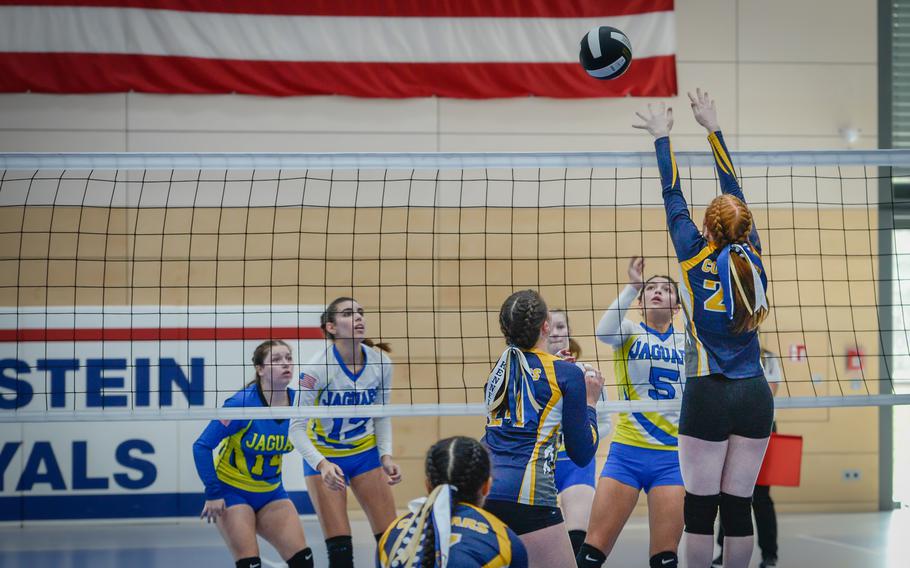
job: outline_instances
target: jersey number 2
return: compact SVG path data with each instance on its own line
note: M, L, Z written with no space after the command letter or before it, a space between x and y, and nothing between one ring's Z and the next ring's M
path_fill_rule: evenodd
M651 399L655 400L674 399L676 396L676 389L671 383L678 383L680 374L677 370L655 367L651 367L650 372L649 381L653 388L649 389L648 394Z
M722 312L726 311L724 303L723 292L719 281L711 280L704 280L703 283L704 288L714 292L708 299L704 301L704 309L707 311Z

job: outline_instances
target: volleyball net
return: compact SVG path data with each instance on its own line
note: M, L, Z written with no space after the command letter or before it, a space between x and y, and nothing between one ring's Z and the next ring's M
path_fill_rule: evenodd
M496 318L502 301L515 289L539 289L551 309L565 309L583 360L603 370L610 400L600 405L607 412L670 409L679 401L621 400L616 383L613 348L595 340L595 324L626 284L629 258L645 257L645 275L679 273L668 235L655 159L651 153L574 153L558 154L5 154L0 164L0 422L319 416L484 415L481 390L504 345ZM737 153L733 158L763 242L772 310L761 330L762 344L779 357L784 376L776 405L792 408L910 404L910 196L910 151L854 151L844 152ZM318 320L327 303L340 296L353 296L366 310L367 337L390 343L395 372L390 405L223 409L220 404L252 379L251 353L262 340L281 339L291 344L298 365L325 347ZM678 154L683 191L699 224L705 207L719 191L710 153ZM640 318L635 307L626 316Z

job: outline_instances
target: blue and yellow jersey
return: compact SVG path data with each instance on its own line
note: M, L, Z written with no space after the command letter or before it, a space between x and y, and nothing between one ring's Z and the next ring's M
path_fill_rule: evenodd
M536 349L524 352L532 373L533 395L541 411L535 411L530 402L522 402L524 409L524 423L513 421L514 411L508 410L488 417L483 441L490 450L494 481L488 498L532 505L557 506L557 493L554 481L554 468L562 433L567 452L572 461L581 466L587 465L595 454L599 440L596 409L587 406L584 373L580 368L557 357ZM510 381L519 380L520 367L512 365ZM509 407L514 410L517 401L511 400L510 394Z
M663 188L663 196L670 235L680 264L681 276L680 297L687 321L686 354L686 375L691 378L718 373L730 378L747 378L761 375L759 339L756 331L734 334L731 330L731 321L726 314L723 291L718 273L717 262L720 251L705 239L691 217L681 189L678 171L669 138L665 137L654 141ZM720 131L709 136L722 191L746 202ZM757 255L761 255L761 245L754 222L748 245ZM763 286L767 287L767 275L759 266Z
M193 452L196 469L205 487L206 500L222 498L221 483L249 492L269 492L281 486L282 455L295 449L288 436L288 420L236 420L226 421L212 420L193 445ZM267 402L257 382L235 394L225 402L224 407L268 407ZM213 463L212 451L218 447L218 453ZM288 395L292 403L295 395L289 388Z
M524 568L528 566L527 554L524 546L516 534L501 521L490 513L467 503L460 502L455 505L452 512L451 541L447 566L451 568L497 568L501 567ZM408 513L395 520L386 531L379 542L377 564L378 568L388 568L396 564L389 556L392 547L414 513ZM413 565L420 566L422 558L418 557Z
M626 400L664 400L681 399L685 381L685 334L674 330L672 325L664 332L653 329L642 322L634 322L623 317L639 294L638 289L630 285L624 289L604 313L596 329L596 337L614 348L614 368L620 398ZM678 446L679 411L674 411L656 412L620 413L613 441L643 448L666 450L676 450Z
M334 345L330 345L301 367L298 405L303 406L340 406L382 404L390 402L392 383L392 362L383 352L361 345L364 358L362 367L355 372L347 367ZM351 456L378 447L380 455L392 454L392 432L390 418L357 418L295 419L291 421L291 433L299 450L308 464L315 470L323 458ZM305 430L307 437L299 436L300 430Z

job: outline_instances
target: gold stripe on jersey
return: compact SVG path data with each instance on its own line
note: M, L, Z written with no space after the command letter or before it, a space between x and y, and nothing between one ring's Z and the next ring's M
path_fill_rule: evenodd
M695 297L689 278L688 272L696 267L716 250L716 246L712 243L707 243L698 254L687 260L680 262L682 278L689 298L689 303L683 302L683 306L687 322L687 327L691 334L696 352L696 372L695 376L703 376L711 373L710 367L706 353L698 335L696 327L694 323Z
M510 566L512 559L511 541L505 524L493 515L486 511L468 503L463 503L482 516L493 530L497 538L498 550L498 555L482 566L485 568L504 568Z
M538 418L538 437L526 468L519 496L519 503L525 493L526 479L530 474L530 489L528 497L528 504L533 505L535 496L537 463L541 447L548 443L556 433L558 429L554 428L544 439L540 439L541 432L551 411L562 398L562 394L557 382L554 364L555 357L535 349L531 351L537 355L543 367L551 392L550 398L545 408Z
M668 143L669 149L670 157L672 168L672 180L671 187L675 187L677 182L678 176L678 169L677 164L675 160L675 156L672 150L672 143Z
M392 532L397 528L403 528L397 526L408 517L410 513L405 513L396 518L389 526L383 534L378 544L378 551L380 559L380 564L383 566L388 566L389 560L385 547L387 541Z
M709 243L701 249L695 256L687 260L679 262L684 272L685 272L695 267L716 250L716 246L712 243Z
M219 480L233 487L246 491L259 493L272 491L280 487L280 482L270 483L252 478L249 469L244 452L241 446L243 436L252 425L251 420L245 428L222 441L216 460L216 474ZM230 459L233 454L236 466L230 465Z
M716 157L716 161L724 172L736 178L735 170L732 165L732 162L724 148L717 137L716 133L712 133L707 137Z

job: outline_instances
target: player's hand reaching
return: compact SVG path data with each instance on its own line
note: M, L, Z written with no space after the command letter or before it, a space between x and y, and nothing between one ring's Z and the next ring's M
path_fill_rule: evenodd
M557 352L556 356L567 362L572 363L576 363L576 358L568 347Z
M655 114L655 105L648 103L648 116L638 112L636 114L645 124L632 125L635 128L647 130L656 139L668 136L673 126L673 113L672 108L668 108L664 103L660 103Z
M391 456L387 455L383 455L380 460L384 471L388 477L388 485L394 485L400 483L402 479L401 471L398 465L394 463Z
M643 275L645 262L643 257L636 257L631 258L628 269L629 284L637 290L641 290L644 282Z
M329 489L337 491L345 490L346 486L344 474L340 467L326 459L324 459L319 464L317 468L324 482Z
M213 500L206 500L200 518L205 519L207 523L217 523L218 518L222 515L225 509L225 499L215 499Z
M698 88L694 97L691 92L688 95L690 99L692 111L697 122L707 130L709 134L720 130L717 114L715 101L709 97L707 91L703 92Z
M596 406L602 395L604 382L604 378L601 372L591 365L585 363L585 376L584 374L587 402L588 406Z

